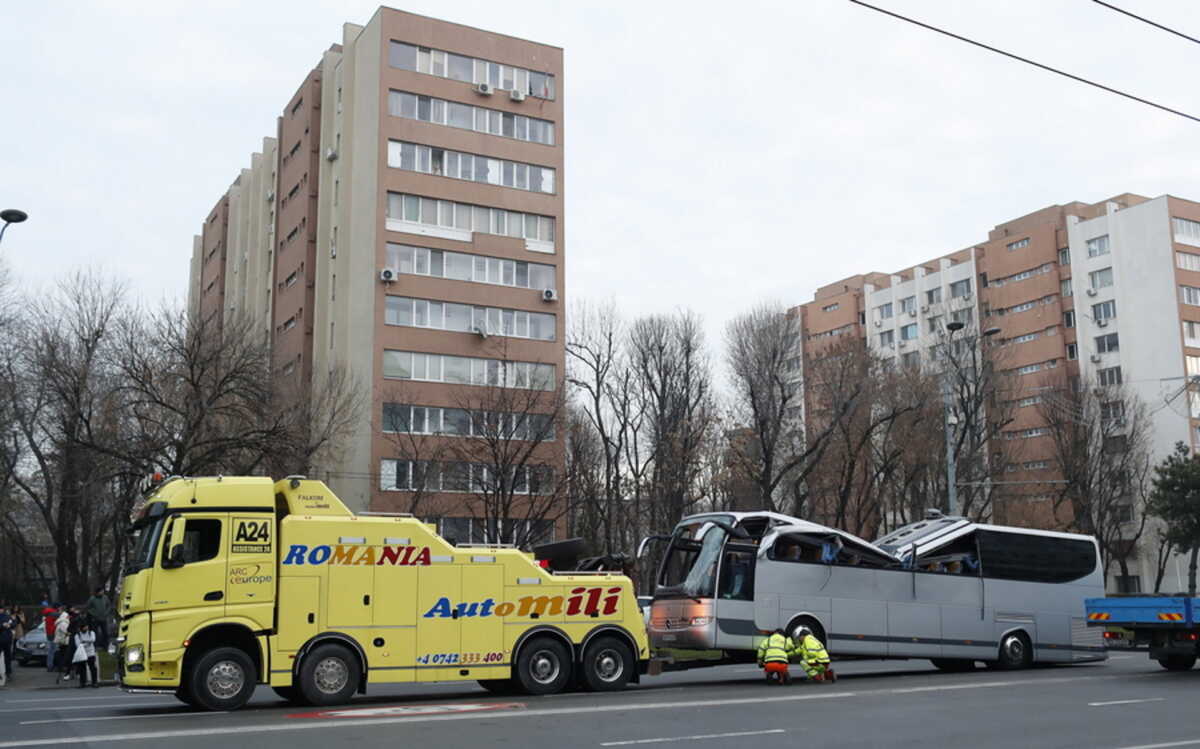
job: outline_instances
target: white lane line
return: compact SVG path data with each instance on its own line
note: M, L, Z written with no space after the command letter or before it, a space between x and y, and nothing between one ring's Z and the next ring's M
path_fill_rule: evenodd
M1155 698L1131 699L1096 702L1089 702L1088 705L1096 707L1101 706L1121 705L1130 704L1137 704L1151 702L1164 701L1166 697L1157 697Z
M27 740L13 740L0 742L0 748L149 740L238 734L306 731L324 728L331 729L383 726L407 723L477 720L481 717L478 713L462 713L388 718L317 720L295 720L283 723L129 733L103 734ZM813 694L731 699L603 705L583 707L552 708L490 712L486 714L488 720L511 718L527 719L533 717L672 709L810 701L854 697L856 692L826 692Z
M1119 749L1168 749L1174 747L1190 746L1200 744L1200 739L1194 739L1192 740L1184 740L1172 742L1140 745L1123 747Z
M687 741L737 737L756 736L768 734L780 734L786 732L782 729L723 733L717 734L697 735L673 737L604 742L599 745L606 747Z
M73 718L33 720L20 722L20 725L33 725L59 723L88 722L122 720L146 720L164 718L216 716L229 714L228 711L214 712L198 712L186 711L172 713L123 715L115 716L93 716Z

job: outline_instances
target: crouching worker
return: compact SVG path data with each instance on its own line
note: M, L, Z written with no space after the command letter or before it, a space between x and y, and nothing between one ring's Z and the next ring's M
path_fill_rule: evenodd
M803 666L807 677L814 681L836 681L836 675L830 666L830 658L825 648L818 638L814 636L809 628L802 626L797 629L798 642L795 651L803 658Z
M759 645L757 653L757 662L759 667L764 669L766 678L769 683L789 684L791 680L788 668L789 657L796 651L796 646L792 639L786 635L782 629L776 629L773 633L769 634Z

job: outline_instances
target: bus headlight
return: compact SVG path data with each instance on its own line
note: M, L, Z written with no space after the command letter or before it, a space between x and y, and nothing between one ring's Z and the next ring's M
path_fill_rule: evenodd
M125 655L125 660L127 665L133 665L141 663L143 655L143 647L140 645L134 645L127 649Z
M697 627L706 625L711 621L711 617L705 616L700 616L696 617L692 617L690 620L690 626Z

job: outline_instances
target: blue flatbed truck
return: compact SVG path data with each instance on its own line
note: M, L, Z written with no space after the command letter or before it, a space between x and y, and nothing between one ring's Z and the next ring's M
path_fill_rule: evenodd
M1195 665L1200 641L1200 599L1185 596L1157 595L1153 596L1115 596L1085 599L1087 625L1106 628L1106 643L1131 637L1133 646L1148 647L1150 658L1156 660L1163 668L1173 671L1187 671Z

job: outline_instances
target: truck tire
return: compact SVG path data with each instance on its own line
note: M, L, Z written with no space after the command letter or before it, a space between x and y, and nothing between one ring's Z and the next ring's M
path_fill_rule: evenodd
M1004 635L1000 642L999 649L999 656L997 660L988 664L990 667L1002 670L1013 670L1026 668L1031 665L1033 656L1031 644L1026 634L1020 630Z
M1165 669L1172 671L1187 671L1192 669L1197 660L1196 655L1170 655L1166 657L1157 659L1159 664Z
M972 660L964 659L930 658L932 664L939 670L947 672L966 672L975 670L975 662Z
M257 673L251 658L240 649L232 647L220 647L203 654L189 669L187 675L187 689L180 689L195 701L190 703L199 708L214 711L232 711L244 706L250 699L256 686Z
M602 636L594 639L586 648L581 662L582 676L585 687L590 691L617 691L623 689L631 679L636 664L628 646L616 637Z
M513 679L483 679L476 681L479 685L490 693L503 696L515 694L519 691L519 685L514 684Z
M299 670L299 690L305 701L312 705L319 706L342 704L349 701L357 689L362 676L360 664L356 655L344 646L330 643L317 647L306 656Z
M558 693L571 681L571 658L567 649L559 640L548 637L535 637L522 647L517 662L515 679L523 691L532 695L540 695Z
M194 697L190 692L188 686L182 682L180 688L175 691L174 695L178 700L191 707L199 707Z

